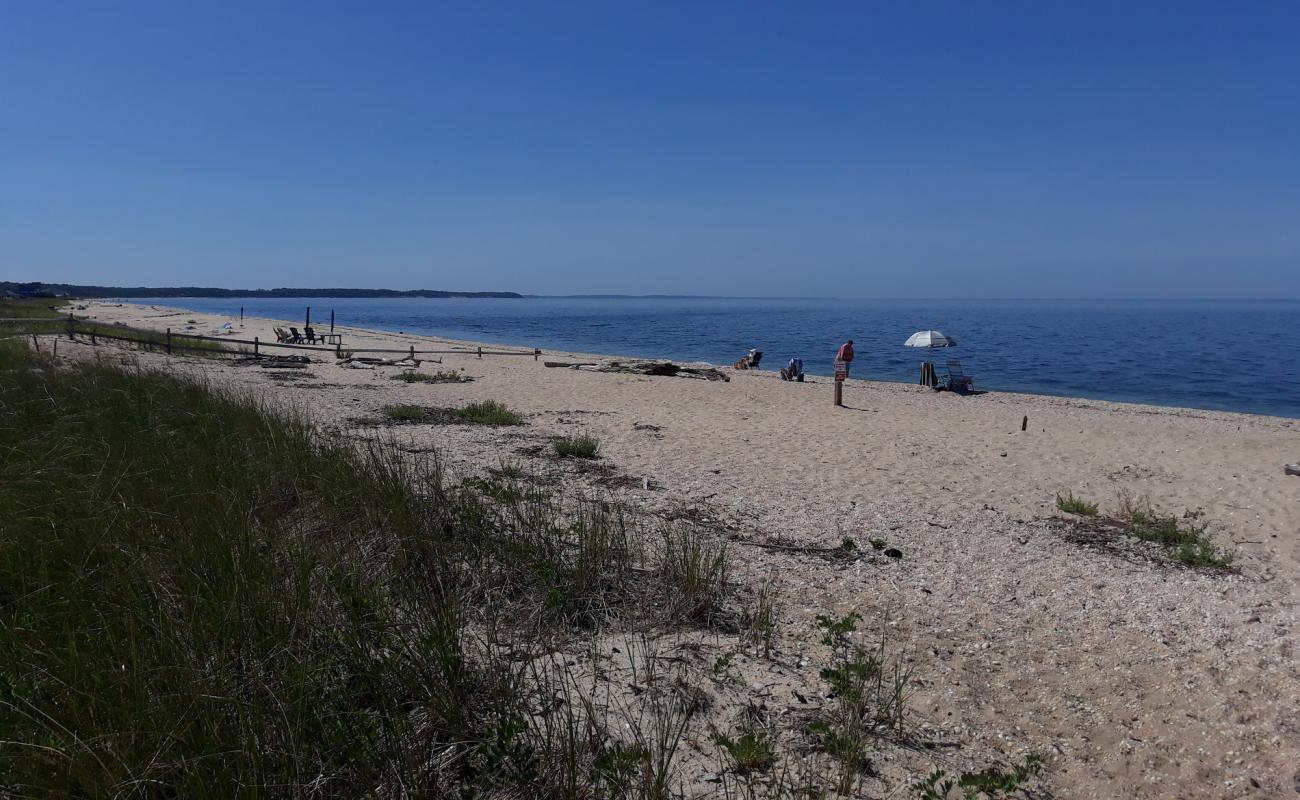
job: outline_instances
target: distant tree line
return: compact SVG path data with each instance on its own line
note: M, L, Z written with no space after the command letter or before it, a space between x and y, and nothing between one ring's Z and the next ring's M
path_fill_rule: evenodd
M513 292L454 292L434 290L409 290L329 288L230 289L207 287L117 287L35 282L14 282L0 281L0 296L12 295L22 297L69 297L92 298L115 297L157 298L178 297L245 298L305 297L334 298L416 297L425 298L519 298L524 295Z

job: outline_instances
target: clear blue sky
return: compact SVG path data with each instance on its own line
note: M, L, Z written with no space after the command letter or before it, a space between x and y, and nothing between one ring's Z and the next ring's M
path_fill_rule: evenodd
M948 297L1300 297L1300 3L1090 2L807 3L733 2L564 3L94 2L3 0L0 4L0 278L112 284L196 284L235 287L338 286L522 291Z

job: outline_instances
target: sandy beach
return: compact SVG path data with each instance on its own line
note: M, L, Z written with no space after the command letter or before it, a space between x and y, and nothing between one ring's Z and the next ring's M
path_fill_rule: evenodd
M215 384L251 390L281 407L307 413L331 434L359 438L388 436L413 449L437 448L452 469L469 476L509 459L580 492L606 492L651 515L693 517L728 539L738 584L774 584L780 604L774 657L737 656L737 679L711 686L717 720L760 702L795 742L802 699L818 695L816 614L859 612L866 641L886 640L912 668L912 722L931 750L881 746L865 797L895 794L935 763L963 769L1040 753L1048 763L1044 781L1061 798L1285 797L1300 791L1300 675L1296 661L1300 560L1300 478L1284 475L1283 464L1300 460L1300 420L1009 393L963 395L853 378L845 384L845 408L833 407L830 378L784 383L773 370L731 371L729 382L547 368L542 361L596 361L610 357L547 351L541 358L450 354L421 370L462 370L472 383L408 384L392 379L401 368L347 369L323 352L305 371L267 370L231 362L128 351L110 344L64 343L59 351L73 357L125 357L207 375ZM1153 544L1090 545L1056 509L1055 497L1068 491L1115 513L1124 494L1171 514L1198 513L1218 545L1234 555L1234 571L1191 570L1153 556ZM213 335L229 322L238 337L274 341L274 319L234 319L157 306L93 302L77 314L99 322ZM506 431L463 425L374 426L380 408L401 402L443 408L491 398L525 414L527 425ZM344 348L475 346L437 338L340 328ZM577 431L599 438L602 457L597 470L547 456L550 439ZM817 554L847 538L864 547L875 538L902 554L837 561ZM693 643L692 657L711 664L728 645L724 638L704 637ZM704 758L684 779L707 788L711 778Z

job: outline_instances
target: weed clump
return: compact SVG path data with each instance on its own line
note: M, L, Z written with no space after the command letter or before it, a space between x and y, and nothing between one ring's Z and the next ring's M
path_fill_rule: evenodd
M769 732L760 728L752 727L740 732L734 738L723 734L717 734L714 739L729 755L738 774L745 775L752 772L765 770L775 762L775 749L772 737Z
M1070 491L1064 495L1056 494L1056 508L1065 513L1092 517L1098 514L1098 505L1076 497Z
M386 405L382 410L383 417L391 421L401 423L407 423L420 422L428 416L429 410L421 406L408 404Z
M495 426L511 426L523 424L523 416L505 405L497 401L484 401L469 404L454 410L454 415L460 420L468 423Z
M561 457L589 459L599 458L600 444L599 440L592 436L584 434L574 437L562 438L554 442L555 452Z
M1201 521L1202 513L1198 511L1188 511L1180 518L1158 512L1146 497L1136 499L1125 493L1120 496L1119 518L1125 524L1128 534L1141 540L1158 543L1169 551L1177 561L1187 566L1226 569L1232 564L1233 556L1215 546L1207 533L1207 526Z

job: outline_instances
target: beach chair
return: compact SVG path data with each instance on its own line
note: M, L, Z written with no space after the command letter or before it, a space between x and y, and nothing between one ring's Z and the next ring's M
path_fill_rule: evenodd
M324 337L318 337L312 326L306 326L304 329L304 338L307 343L312 344L316 343L317 341L324 342Z
M963 393L973 388L973 377L965 373L960 361L956 360L948 360L946 364L946 382L945 386L948 390Z
M299 333L298 329L295 327L290 327L289 329L291 336L288 342L290 343L299 344L304 341L303 335Z
M291 336L280 327L274 327L273 330L276 336L277 342L281 343L289 341Z

